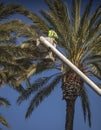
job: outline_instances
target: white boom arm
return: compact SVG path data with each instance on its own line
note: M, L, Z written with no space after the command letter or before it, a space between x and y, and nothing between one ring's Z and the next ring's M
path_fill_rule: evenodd
M101 89L92 81L81 71L72 63L70 62L72 61L70 61L61 53L51 44L42 36L41 35L40 40L44 45L52 50L52 52L54 52L59 58L60 59L66 64L80 76L91 88L97 92L97 95L98 93L101 97Z

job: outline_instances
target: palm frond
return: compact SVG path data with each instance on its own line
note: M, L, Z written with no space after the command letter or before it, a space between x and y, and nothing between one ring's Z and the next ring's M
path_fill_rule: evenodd
M87 6L86 7L81 19L79 31L79 34L82 39L85 40L85 35L87 35L86 28L87 30L88 24L88 20L90 13L92 4L92 0L90 0Z
M33 26L31 27L35 26L33 27L39 27L40 32L45 34L47 34L48 30L48 24L44 21L45 20L41 18L36 14L30 11L29 11L23 7L16 12L24 15L33 21ZM41 32L41 31L42 31L43 32Z
M81 63L85 64L85 63L89 62L90 59L90 57L92 61L92 57L98 55L100 55L101 50L100 45L101 37L99 33L98 37L97 35L95 39L95 36L93 40L91 37L91 40L90 40L83 45L82 48L83 52L81 58ZM94 59L95 61L95 58Z
M99 18L99 17L101 14L101 5L99 5L92 16L91 17L89 21L88 30L91 29L94 24Z
M85 40L85 45L89 47L89 46L91 47L91 45L93 46L93 45L95 45L95 43L96 41L99 37L101 38L100 36L101 36L101 33L100 30L101 30L101 19L93 27L91 30L89 30L89 35L87 36L87 39ZM92 44L91 44L92 43Z
M49 81L47 80L50 80L51 77L50 76L46 78L40 78L34 81L34 83L30 86L32 87L27 88L24 92L23 94L22 92L22 95L18 97L17 103L19 104L23 101L27 99L28 99L29 96L33 93L37 91L41 88L42 88L44 84L45 84Z
M69 48L69 46L67 46L67 44L71 37L71 33L70 22L70 18L68 9L68 5L63 3L61 0L56 0L52 2L51 2L48 0L46 0L46 4L48 5L49 9L49 11L40 10L42 11L40 11L42 15L43 16L44 16L47 21L51 24L54 25L55 29L59 36L59 40L58 44L67 47L65 48Z
M35 108L36 107L48 96L49 96L49 95L52 91L54 88L55 86L56 88L56 85L60 82L61 76L60 75L58 76L55 78L54 78L52 82L49 83L51 84L46 85L48 86L39 91L36 95L32 100L29 106L25 117L27 118L25 119L29 118L32 112Z
M28 66L30 67L26 69L28 70L24 70L24 74L21 74L21 77L20 74L17 80L17 84L19 84L24 80L27 78L28 78L33 75L36 74L34 75L41 74L44 70L44 72L48 70L53 68L52 63L48 62L47 62L41 61L43 62L36 63L32 63L32 65Z
M89 65L90 67L90 73L97 77L97 78L101 80L101 63L98 62L98 63L95 62Z
M33 42L38 36L37 32L25 23L20 20L11 20L13 21L9 21L1 24L0 27L0 41L2 41L2 43L4 39L9 40L12 38L18 39L16 38L20 37L26 37L26 38L30 36L31 37L33 37Z
M0 98L0 107L2 105L6 107L9 107L10 105L9 101L5 98L1 97Z
M13 3L11 4L4 5L3 3L0 3L0 20L5 19L11 15L17 13L15 12L22 8L22 6L21 5L17 5Z
M25 89L24 88L21 84L18 86L16 85L16 81L15 79L15 83L14 85L14 80L12 81L11 79L8 83L9 86L11 87L20 94L24 93Z
M17 102L19 104L23 101L28 99L30 97L28 96L32 96L30 95L38 91L44 87L44 85L45 87L47 83L48 85L48 83L51 79L52 78L57 75L50 75L52 76L44 77L36 79L32 85L26 89L25 90L22 94L22 95L18 97Z
M33 48L30 48L31 47L28 48L22 48L19 46L12 44L10 44L6 45L0 45L0 51L1 53L0 58L2 59L4 55L5 59L6 57L9 58L5 60L9 60L10 57L11 59L10 60L15 58L15 61L17 56L17 58L20 57L25 57L23 56L27 57L27 56L31 57L31 55L34 59L33 55L34 56L35 53L37 56L37 52L33 50L35 50L34 46ZM29 51L29 48L31 49Z
M8 128L10 128L10 127L6 119L0 115L0 123L1 123Z
M25 78L23 79L27 78L28 72L33 71L30 69L34 69L32 67L34 58L36 59L37 56L34 55L38 55L34 48L29 47L27 48L22 48L19 46L17 46L13 44L10 44L6 45L0 45L0 49L1 53L0 58L0 63L1 67L0 74L1 81L2 81L0 85L2 85L2 84L7 82L11 83L13 80L13 78L15 82L15 79L19 79L19 78L24 76ZM17 82L16 80L15 84Z
M88 97L84 88L83 89L80 96L82 104L82 107L84 115L84 119L86 122L86 117L88 114L88 120L90 128L91 126L91 113L89 104Z
M54 2L54 7L56 14L55 12L56 17L58 17L61 22L62 22L65 27L69 26L67 27L69 28L66 28L68 32L68 30L71 31L69 30L70 26L70 18L69 14L68 7L67 3L63 3L61 0L57 0L55 1ZM51 11L52 11L52 10L51 9Z
M0 106L3 105L5 107L9 107L11 105L7 99L2 97L0 97ZM11 128L10 127L6 119L2 116L1 115L0 113L0 123L7 127L7 128Z
M72 12L72 25L74 26L72 26L75 34L78 32L80 24L80 0L74 0L73 3L72 7L73 5L72 9L73 7Z
M86 63L90 64L95 63L101 62L101 57L98 53L98 55L93 55L86 58ZM88 62L87 63L87 61L88 61Z

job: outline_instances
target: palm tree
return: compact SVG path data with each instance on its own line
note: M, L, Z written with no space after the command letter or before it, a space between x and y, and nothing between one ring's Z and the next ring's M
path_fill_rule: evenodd
M33 42L33 39L36 39L38 36L43 35L47 35L48 29L49 31L49 26L50 24L54 25L55 29L57 32L59 36L58 44L63 50L66 57L84 73L85 75L95 77L100 79L101 81L101 49L100 45L101 39L101 18L100 20L101 12L101 6L97 7L93 14L90 14L92 5L92 0L88 2L82 15L80 14L81 10L81 1L79 0L73 0L72 3L72 8L73 9L69 10L67 2L65 5L61 0L56 0L52 1L48 0L44 0L49 8L48 11L42 10L40 12L43 17L43 18L34 13L27 10L23 7L21 9L17 10L18 13L23 14L29 18L33 21L33 23L30 27L32 28L35 33L31 33L31 37L29 36L27 43ZM26 99L28 99L29 96L35 92L35 94L31 101L26 114L26 118L30 117L30 116L35 108L36 107L50 94L51 94L52 90L61 82L62 85L61 85L63 93L63 98L66 102L66 117L65 130L73 130L73 124L75 109L75 103L78 96L81 98L84 117L85 121L88 114L88 120L90 128L91 126L91 115L88 97L84 86L84 81L73 71L67 66L64 64L58 59L54 62L38 59L35 63L34 70L32 66L29 71L31 72L28 76L28 77L34 74L34 76L39 75L43 72L54 69L58 70L55 74L51 74L44 77L37 78L32 85L28 87L17 100L19 104ZM24 80L23 76L20 78Z
M1 105L5 107L9 107L10 105L9 101L7 99L0 97L0 107ZM0 114L0 123L7 127L8 128L10 128L10 126L5 118ZM1 129L1 128L0 127L0 129Z

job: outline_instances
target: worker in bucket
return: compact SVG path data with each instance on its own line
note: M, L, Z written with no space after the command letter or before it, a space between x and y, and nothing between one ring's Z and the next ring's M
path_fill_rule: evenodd
M58 38L58 36L56 32L55 31L53 26L50 26L50 29L48 33L48 38L50 38L50 41L55 47L57 42L56 41Z
M58 36L56 32L55 31L53 26L50 26L48 33L48 37L46 37L46 41L47 39L56 49L56 45L57 41L56 41L58 38ZM49 52L47 56L45 57L48 58L48 56L51 60L55 61L55 59L51 50L49 50Z
M58 38L58 36L56 32L55 31L53 26L50 26L48 33L48 37L46 37L44 38L48 41L56 48L56 45L57 41L56 41ZM48 59L52 59L50 60L55 61L55 59L51 50L48 50L48 52L46 56L43 58ZM38 38L37 43L37 45L40 45L40 42ZM41 45L42 47L42 44Z

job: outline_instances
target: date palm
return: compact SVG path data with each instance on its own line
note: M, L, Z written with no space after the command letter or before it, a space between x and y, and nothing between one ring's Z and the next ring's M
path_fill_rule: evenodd
M49 8L48 11L42 10L40 11L41 15L45 18L40 17L34 13L27 10L24 7L20 10L18 12L25 15L33 21L33 23L31 26L36 32L39 35L47 35L48 30L50 24L54 25L55 29L57 32L59 36L58 44L63 50L66 57L82 71L85 75L94 77L99 78L100 81L101 79L101 44L100 46L101 38L101 18L100 20L101 12L101 5L97 7L93 14L90 14L92 5L92 0L90 0L86 6L84 11L82 15L80 14L81 10L80 0L73 0L72 3L72 8L73 9L69 10L67 2L65 5L61 0L53 0L55 1L46 0L46 4L47 4ZM18 103L21 103L23 100L28 99L29 96L35 92L35 93L28 108L26 115L26 119L27 118L31 116L32 112L54 89L60 82L62 88L63 94L63 98L66 102L66 117L65 130L73 130L73 124L75 108L75 103L78 96L81 97L83 111L84 115L84 119L86 120L86 116L88 115L88 120L90 128L91 126L91 115L89 103L87 94L84 85L84 81L73 71L67 66L64 64L58 59L54 63L50 61L46 60L39 60L35 63L40 63L36 67L37 71L33 71L30 76L34 74L34 76L39 75L43 72L47 72L45 71L50 70L57 69L56 73L51 74L51 73L48 75L43 77L37 78L31 86L32 87L28 87L18 99ZM37 38L38 37L33 34L32 33L33 38ZM32 39L29 38L29 43Z
M9 101L7 99L0 97L0 106L9 107L10 105ZM8 128L10 128L10 126L5 118L0 114L0 123L7 127ZM1 128L0 127L0 129L1 129Z

